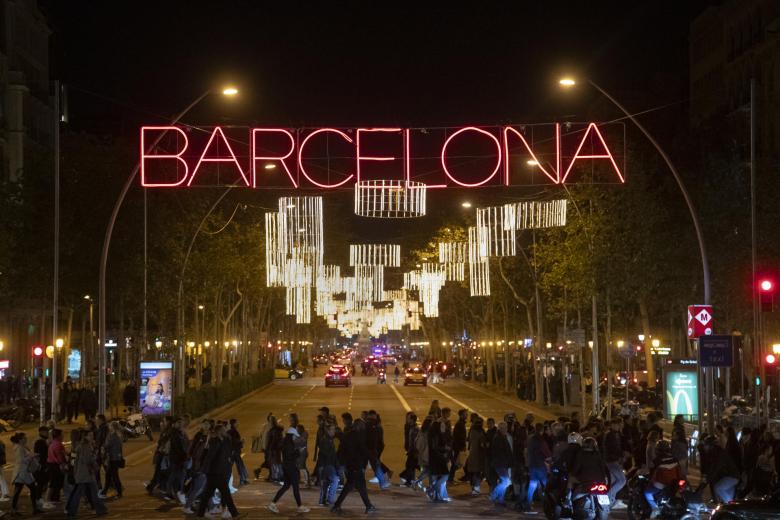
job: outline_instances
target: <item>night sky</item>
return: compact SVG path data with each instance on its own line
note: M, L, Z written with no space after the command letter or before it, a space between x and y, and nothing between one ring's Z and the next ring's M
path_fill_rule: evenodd
M637 100L631 108L638 110L687 98L687 35L690 21L707 5L707 1L616 2L612 1L472 2L458 9L446 2L247 2L236 1L98 2L40 0L52 28L52 74L70 85L69 106L72 128L90 132L134 134L140 123L159 123L205 91L230 80L241 88L241 99L229 106L212 100L190 115L189 124L212 124L310 126L494 124L508 122L554 121L584 113L588 108L582 97L560 95L555 82L561 72L573 70L588 75L623 99Z

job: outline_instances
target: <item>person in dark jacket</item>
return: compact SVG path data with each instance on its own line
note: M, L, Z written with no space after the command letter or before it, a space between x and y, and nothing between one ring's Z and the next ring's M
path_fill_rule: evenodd
M486 452L488 444L483 426L483 422L480 417L476 417L472 424L468 434L468 457L466 461L466 469L469 475L472 489L471 494L475 496L480 495L480 486L486 470L485 466L487 458Z
M98 406L98 401L96 393L93 388L84 388L82 391L79 401L80 406L85 416L85 420L94 419Z
M432 484L428 495L431 500L435 502L448 502L451 500L448 496L446 487L449 474L448 463L450 459L450 450L447 421L442 417L432 425L428 433L429 453L429 466Z
M703 458L707 462L702 464L703 468L706 473L706 479L711 484L714 497L723 503L727 503L733 499L738 482L739 484L740 473L738 467L727 450L721 447L712 435L706 438L702 447L703 451Z
M369 457L369 463L379 483L381 489L387 489L392 485L389 481L389 476L386 472L380 458L385 446L384 443L384 433L376 412L370 411L366 416L365 424L366 426L366 445Z
M401 484L410 487L415 478L416 469L419 465L415 444L416 438L419 433L419 429L417 426L417 416L412 412L407 412L404 427L404 448L406 455L405 467L404 471L400 473Z
M335 424L330 423L324 426L324 431L322 435L318 437L318 464L320 468L320 489L319 506L331 505L335 503L340 478L338 470L338 463L335 442L336 428Z
M537 423L533 429L533 434L529 436L527 446L527 463L529 471L529 481L527 497L527 505L530 507L533 502L534 493L540 484L543 490L547 483L547 463L551 458L552 455L548 446L543 437L544 431L544 427L541 423Z
M175 417L173 423L169 437L169 456L170 472L168 480L167 489L168 495L172 498L177 498L181 502L187 501L183 494L183 489L186 473L185 468L188 458L189 440L184 430L183 422L181 418Z
M229 423L230 427L228 433L233 443L234 449L234 459L239 476L239 481L240 485L249 485L248 472L241 454L243 449L244 441L238 429L238 424L236 419L230 419Z
M605 462L610 473L610 483L608 494L611 505L621 507L623 502L616 502L616 496L626 483L626 478L623 468L623 460L624 452L629 451L622 445L622 438L623 421L620 417L611 419L610 425L610 429L604 437L603 447Z
M127 384L123 390L122 394L122 398L123 404L129 414L131 410L136 409L138 397L138 391L134 381L131 379Z
M376 508L371 504L367 492L364 471L369 457L365 439L365 424L359 419L353 423L352 415L345 412L342 416L344 428L338 451L338 461L345 466L346 482L330 512L342 513L341 506L353 487L357 489L368 513L376 512Z
M185 503L183 512L186 514L195 514L192 508L195 502L205 489L207 478L203 464L206 456L209 437L209 433L213 427L213 422L208 419L202 421L199 431L195 434L189 448L188 456L192 462L190 470L191 480Z
M454 481L455 473L459 468L463 467L463 462L459 460L461 454L465 454L467 442L467 429L466 424L468 413L465 409L458 410L458 419L453 427L452 438L452 450L450 471L447 483L452 484Z
M508 436L507 423L502 421L498 425L498 430L491 443L490 452L490 458L493 469L497 476L498 482L491 492L490 499L495 505L504 505L505 492L511 483L509 472L513 465L512 447Z
M215 492L219 491L222 503L226 506L230 514L235 519L239 514L227 485L232 471L233 462L232 457L234 451L232 441L227 435L225 426L219 423L210 435L208 441L208 451L203 461L203 468L207 477L207 483L197 511L197 517L204 517L205 511Z
M49 483L49 478L47 462L48 456L49 432L49 428L45 426L41 426L38 430L39 437L34 444L33 450L38 460L37 469L34 473L38 491L38 497L44 497ZM39 506L43 506L42 502Z
M591 483L608 483L609 470L604 462L603 458L598 449L598 444L595 438L589 437L583 440L582 448L577 452L572 466L569 471L570 480L574 483L590 484Z
M284 437L282 445L282 458L283 484L267 507L267 509L274 513L279 513L277 503L286 492L292 487L294 498L298 507L297 508L297 513L305 513L310 511L310 509L302 505L300 494L300 473L298 467L298 462L300 454L300 449L297 439L300 435L296 427L290 426Z
M123 492L123 486L119 474L119 468L124 466L123 448L123 444L118 422L111 422L108 428L109 432L103 444L103 453L102 458L106 465L106 474L104 487L99 494L100 498L106 498L109 488L113 486L117 493L116 497L121 499Z

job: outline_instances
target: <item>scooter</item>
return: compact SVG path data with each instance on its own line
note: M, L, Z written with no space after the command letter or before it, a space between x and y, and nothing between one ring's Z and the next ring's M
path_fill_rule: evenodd
M572 500L573 517L578 520L607 520L611 507L607 484L598 482L591 483L581 483L576 485L573 491Z
M140 413L134 413L123 419L119 419L118 422L123 439L125 441L129 438L137 438L145 435L151 442L153 439L152 430L146 418Z
M704 502L701 496L702 484L697 488L692 488L686 480L680 480L677 484L676 489L659 489L656 500L659 510L658 519L672 519L691 520L699 518L699 514L704 511ZM651 484L648 475L638 474L628 482L629 492L627 507L627 515L630 520L641 520L648 519L652 511L644 495L644 490Z

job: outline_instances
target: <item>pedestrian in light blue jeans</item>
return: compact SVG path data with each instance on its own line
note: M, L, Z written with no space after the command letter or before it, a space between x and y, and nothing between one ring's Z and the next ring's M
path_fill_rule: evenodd
M500 505L504 504L504 498L507 490L511 482L511 480L508 467L496 467L495 470L498 477L498 482L490 494L490 500L496 504Z

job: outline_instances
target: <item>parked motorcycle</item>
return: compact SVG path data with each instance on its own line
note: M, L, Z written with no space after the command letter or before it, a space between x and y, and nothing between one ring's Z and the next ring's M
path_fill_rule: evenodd
M574 520L607 520L610 512L610 499L607 493L608 489L607 483L594 482L592 483L581 483L576 485L573 491L572 498L572 507Z
M119 419L118 421L122 437L124 441L130 438L137 438L145 435L151 442L153 439L152 430L146 418L141 413L135 413L130 415L125 419Z
M665 520L679 519L684 520L691 520L699 518L699 514L704 508L704 502L700 493L702 486L693 489L686 480L680 480L676 487L660 490L656 498L656 502L659 508L659 514L657 518ZM628 485L629 490L627 508L627 515L629 520L644 520L650 518L652 511L644 495L645 489L651 484L648 475L638 474L629 480Z

